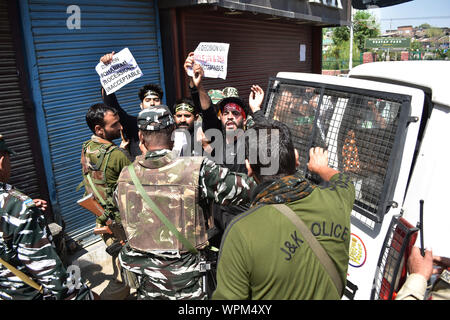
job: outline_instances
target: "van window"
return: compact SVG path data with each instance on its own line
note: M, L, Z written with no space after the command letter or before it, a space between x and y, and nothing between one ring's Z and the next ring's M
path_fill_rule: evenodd
M394 160L396 152L401 152L400 148L395 148L396 140L401 139L404 134L399 131L400 125L406 131L406 116L400 117L401 109L409 108L407 103L394 95L343 87L331 86L277 78L272 78L269 83L269 90L264 109L267 118L281 121L290 128L295 146L299 152L302 173L312 181L319 182L319 178L311 174L307 169L310 148L316 146L328 149L330 166L340 171L349 174L355 186L356 194L355 209L357 218L373 229L374 224L381 221L392 200L392 181L399 172Z

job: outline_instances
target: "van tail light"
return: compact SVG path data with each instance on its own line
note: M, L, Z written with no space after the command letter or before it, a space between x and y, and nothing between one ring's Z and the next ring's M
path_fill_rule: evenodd
M410 254L412 248L416 240L418 228L415 227L399 215L393 217L384 241L378 262L377 269L375 276L371 295L371 299L380 300L390 300L395 299L396 294L406 280L407 274L407 260Z

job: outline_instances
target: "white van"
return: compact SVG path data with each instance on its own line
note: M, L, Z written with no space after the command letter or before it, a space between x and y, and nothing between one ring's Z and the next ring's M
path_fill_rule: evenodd
M379 62L364 64L354 68L346 78L313 74L281 72L276 77L270 79L264 107L267 118L281 120L290 127L296 147L299 151L303 174L313 180L317 179L307 169L308 151L311 146L325 146L329 152L329 165L350 175L356 187L356 198L351 219L350 259L345 297L349 299L393 299L406 276L405 262L411 246L415 245L433 249L433 254L450 257L450 189L446 186L450 179L450 170L446 167L450 160L450 61L406 61L402 62Z

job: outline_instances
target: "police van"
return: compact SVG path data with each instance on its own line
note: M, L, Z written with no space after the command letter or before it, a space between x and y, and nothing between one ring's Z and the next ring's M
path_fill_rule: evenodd
M450 73L450 61L402 61L398 62L377 62L360 65L351 70L348 77L341 77L302 73L281 72L269 80L268 92L264 104L264 111L267 118L282 121L290 127L295 146L299 150L301 169L309 179L319 182L319 178L307 171L308 149L314 146L327 147L329 154L329 166L349 174L355 186L356 196L351 218L350 258L344 299L393 299L407 276L406 263L411 247L432 248L434 255L450 257L450 193L447 184L450 180L448 165L450 158L450 88L448 80Z

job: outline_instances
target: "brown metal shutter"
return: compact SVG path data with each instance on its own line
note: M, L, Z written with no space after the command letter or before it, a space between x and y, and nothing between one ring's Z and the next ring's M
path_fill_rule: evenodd
M16 43L14 38L17 34L17 30L12 28L10 20L18 24L16 8L11 7L16 3L13 1L0 1L0 112L0 134L2 134L10 147L17 153L11 160L11 178L8 182L32 198L40 198L48 200L44 175L39 178L36 162L39 155L39 146L37 145L36 130L32 124L33 115L31 108L26 108L24 100L24 80L19 78L19 68L17 64L17 58Z
M185 53L184 58L190 52L195 50L199 42L222 42L231 44L228 59L228 71L226 80L205 78L204 85L205 89L221 89L227 86L235 86L239 91L239 95L247 101L251 84L258 84L266 91L269 78L282 71L297 72L312 72L312 27L308 25L300 25L293 23L283 23L266 20L254 20L247 16L226 16L221 12L184 10L180 15L183 28L182 35L184 47L180 51ZM306 44L306 61L300 63L300 44Z

